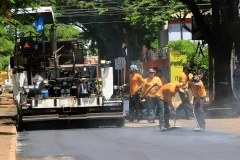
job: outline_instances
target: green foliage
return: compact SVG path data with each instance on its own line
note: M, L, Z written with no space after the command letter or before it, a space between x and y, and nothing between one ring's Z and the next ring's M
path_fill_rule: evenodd
M0 55L0 71L7 71L8 69L9 62L10 58L9 56L4 56Z
M156 51L158 48L158 39L154 39L156 40L154 41L150 44L151 48L155 49Z
M168 43L164 49L173 50L177 50L182 54L192 54L196 53L196 48L197 44L195 43L193 43L189 40L175 40L177 41L172 41L168 42Z
M2 24L0 24L0 55L11 55L13 54L14 46L13 40L14 40L13 36L11 34L10 32L9 34L10 28L9 24L8 26L6 26ZM1 17L0 16L0 20L5 18Z
M177 50L182 54L186 55L187 57L187 61L185 62L182 61L170 62L170 65L174 65L179 66L188 65L192 69L192 73L195 74L199 74L203 75L203 79L204 83L206 86L207 88L208 80L208 67L209 69L208 60L208 48L209 47L205 46L202 48L201 48L203 52L201 54L200 50L199 46L201 46L197 43L194 43L189 40L177 40L175 41L170 41L166 46L164 49L169 50Z
M61 40L65 40L78 39L80 34L81 34L81 30L75 26L71 25L62 24L58 25L58 27L56 27L56 39L60 41ZM44 29L44 33L48 40L50 40L50 31L49 31L51 27L52 26L48 24L46 25L45 25ZM31 26L30 25L31 29L28 30L33 30L33 27Z
M57 39L60 40L68 40L73 38L77 38L78 37L80 33L80 29L79 29L75 26L68 25L62 24L61 25L57 27L56 31Z
M55 0L8 0L1 0L0 3L0 8L1 6L0 13L0 55L5 55L5 56L9 55L13 55L14 49L14 33L16 28L18 27L18 29L24 28L26 28L22 26L21 23L23 21L26 21L26 19L24 20L24 17L19 20L14 19L14 16L13 16L16 12L17 10L14 11L13 9L32 7L33 8L42 5L47 5L55 3Z

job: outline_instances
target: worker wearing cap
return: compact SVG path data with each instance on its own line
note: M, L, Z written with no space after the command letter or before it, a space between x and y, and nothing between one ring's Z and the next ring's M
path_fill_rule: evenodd
M144 81L143 77L139 74L137 73L138 69L139 68L135 65L133 63L130 67L130 75L129 84L125 84L124 86L129 86L130 88L129 106L129 113L130 117L129 121L131 122L135 121L136 122L139 117L134 117L132 116L132 112L131 108L135 106L137 102L138 100L139 102L139 95L138 91Z
M188 90L188 81L187 74L190 72L191 68L190 68L186 65L184 66L183 67L183 71L179 76L179 83L182 83L186 85L186 89L184 94L184 92L179 92L179 96L180 96L182 102L178 107L176 111L177 113L181 111L183 108L185 112L185 118L189 120L193 119L190 115L190 104Z
M156 77L157 75L160 79L162 83L162 85L165 85L167 82L166 78L163 76L162 71L162 70L157 68L157 67L152 68L156 71Z
M156 94L157 102L157 106L159 109L159 113L160 131L164 131L169 128L170 128L169 119L169 107L175 110L175 107L172 102L172 98L176 95L176 92L184 92L184 87L185 85L181 83L175 82L171 82L164 85L158 90Z
M194 98L193 101L194 112L199 126L198 126L203 132L205 129L205 121L204 108L204 104L206 97L206 93L203 82L200 79L199 75L194 75L192 79L189 83L191 84L191 86Z
M149 69L148 73L148 77L145 80L145 82L142 87L141 97L145 96L146 100L147 108L148 118L148 122L152 123L156 122L154 121L155 115L155 108L156 100L155 95L158 90L159 90L162 85L162 83L159 77L155 76L156 73L154 69ZM152 114L150 114L150 111L152 111ZM158 86L153 86L156 85Z
M156 71L156 77L157 75L160 79L162 83L162 85L168 84L167 83L167 81L165 77L163 76L162 71L161 69L157 69L159 68L157 67L152 68ZM159 107L156 106L156 116L160 116L158 115L159 113L159 109L158 111Z

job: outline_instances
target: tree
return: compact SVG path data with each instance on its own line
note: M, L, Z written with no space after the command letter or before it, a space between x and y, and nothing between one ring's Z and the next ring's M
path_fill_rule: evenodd
M24 16L19 20L14 19L14 15L16 14L18 10L16 9L21 8L33 7L32 8L42 5L55 3L55 0L43 0L39 1L33 0L1 0L0 3L0 8L1 6L0 13L0 55L10 56L13 55L14 49L14 33L17 25L21 27L21 22L26 21L25 17Z
M56 19L60 22L77 24L84 30L85 38L91 37L93 44L96 40L99 48L100 57L104 58L109 58L111 59L123 55L121 48L123 43L125 44L127 48L129 61L141 59L141 55L140 53L143 45L150 49L152 48L155 49L154 42L158 37L158 27L163 24L165 20L170 19L170 14L173 13L173 10L167 11L166 7L161 7L161 5L165 5L170 3L169 1L155 2L151 1L129 0L124 1L112 2L101 1L103 2L82 1L78 1L77 5L72 5L77 2L72 0L72 4L68 6L69 5L64 5L64 7L57 7L57 12L63 16ZM78 5L80 9L77 7Z
M240 26L239 28L240 17L239 19L238 6L239 0L233 0L229 1L219 0L200 1L188 0L178 0L186 5L192 13L194 17L198 27L203 37L203 40L207 42L213 55L215 67L214 68L215 92L215 96L214 101L216 102L222 100L233 100L228 98L232 96L231 85L231 80L230 65L231 55L233 44L236 49L237 53L235 54L240 55L239 34ZM211 2L209 8L212 8L210 13L212 17L211 21L213 26L209 26L204 19L204 15L202 14L201 9L197 6L197 2L207 3ZM228 87L225 87L226 91L222 92L222 83L227 81Z
M203 75L202 81L203 81L206 88L208 88L208 66L209 68L208 61L208 47L206 46L200 49L199 47L199 43L193 42L192 42L189 40L178 40L174 41L170 41L164 48L164 49L171 50L175 50L179 51L182 54L186 55L187 59L186 62L181 61L171 62L170 61L170 65L174 65L179 66L188 65L192 69L191 73L195 74L199 74Z
M0 71L7 71L8 70L9 60L9 56L1 56L0 54Z

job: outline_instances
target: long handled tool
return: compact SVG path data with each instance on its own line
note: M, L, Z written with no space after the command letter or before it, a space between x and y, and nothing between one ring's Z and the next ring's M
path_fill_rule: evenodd
M202 131L196 118L196 116L194 110L194 106L193 108L193 112L194 118L196 122L197 126L197 128L192 129L195 131Z
M145 102L145 99L140 100L142 99L140 99L134 106L134 107L131 108L129 112L130 112L129 119L135 118L137 113L138 115L140 111L139 107L140 103ZM149 92L150 92L152 88L158 85L157 83L153 84L143 95L144 98ZM140 119L138 116L137 120L140 121Z
M203 131L200 127L196 117L194 107L196 106L193 106L192 109L193 110L193 114L195 121L197 125L197 128L192 129L197 132L199 132ZM192 93L193 93L192 87L191 89Z
M173 115L174 121L174 126L169 128L170 129L174 129L181 128L181 126L176 126L176 119L177 115L175 105L176 107L175 102L175 95L174 98L174 112L173 110L174 117Z

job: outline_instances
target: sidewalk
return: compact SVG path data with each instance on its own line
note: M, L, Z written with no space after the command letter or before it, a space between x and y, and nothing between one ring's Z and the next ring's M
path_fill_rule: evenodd
M11 118L12 117L16 114L16 109L14 105L13 104L12 95L10 94L4 94L0 95L0 146L1 150L0 155L1 158L0 159L7 160L16 160L16 132L17 134L16 128Z

